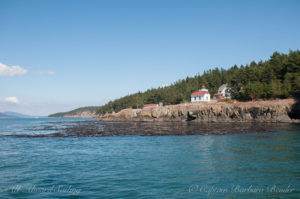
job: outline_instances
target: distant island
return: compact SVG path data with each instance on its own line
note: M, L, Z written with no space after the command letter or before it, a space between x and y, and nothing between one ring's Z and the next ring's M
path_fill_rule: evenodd
M7 115L3 113L0 112L0 119L2 119L15 118L13 116Z
M282 54L275 51L268 61L260 61L257 63L253 61L249 64L239 66L235 65L228 69L218 68L207 70L201 76L200 74L177 81L169 86L165 86L154 89L150 89L144 92L139 92L109 102L103 106L85 107L66 112L49 115L49 117L98 117L102 118L106 115L108 119L108 113L112 115L126 109L140 109L151 104L157 105L160 101L165 105L173 105L187 103L191 102L191 94L198 90L205 85L211 96L216 96L221 85L227 85L230 89L230 99L222 99L223 102L243 102L261 100L268 100L294 98L296 106L290 104L291 100L288 102L290 109L287 113L296 119L300 119L298 105L298 100L300 92L300 50L291 51L287 54ZM200 104L206 102L199 102Z
M0 119L4 119L15 118L32 118L41 117L39 116L35 116L27 115L15 112L0 112Z
M100 108L100 106L89 106L87 107L83 107L66 112L62 112L49 115L48 117L60 117L77 118L75 117L84 118L89 118L94 117L96 113Z

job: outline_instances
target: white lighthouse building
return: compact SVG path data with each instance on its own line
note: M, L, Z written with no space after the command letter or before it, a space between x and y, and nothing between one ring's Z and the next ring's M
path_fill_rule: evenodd
M191 94L191 102L209 102L210 100L210 95L208 91L208 88L207 90L203 84L202 89Z

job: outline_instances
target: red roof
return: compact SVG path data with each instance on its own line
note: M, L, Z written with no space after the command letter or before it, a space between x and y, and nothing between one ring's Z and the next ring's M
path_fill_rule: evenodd
M205 91L198 91L193 93L190 95L193 96L203 95L209 92Z
M144 104L144 107L151 107L158 106L158 104Z

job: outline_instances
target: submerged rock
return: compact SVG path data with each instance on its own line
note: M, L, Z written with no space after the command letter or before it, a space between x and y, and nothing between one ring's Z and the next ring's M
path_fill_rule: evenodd
M299 128L299 124L268 123L249 123L241 122L229 123L225 122L221 123L206 123L208 122L200 123L178 122L112 122L90 121L83 121L79 122L76 122L69 126L64 127L53 122L53 128L57 128L57 132L45 134L41 133L29 134L17 134L7 135L5 136L23 137L27 137L31 138L38 137L38 138L43 137L53 138L58 137L93 137L116 136L128 136L130 135L147 136L188 135L218 135L242 133L249 133L270 132L278 128L284 128L284 130L288 130L290 128ZM39 132L43 132L43 128L39 128ZM44 127L48 129L50 127L46 126Z

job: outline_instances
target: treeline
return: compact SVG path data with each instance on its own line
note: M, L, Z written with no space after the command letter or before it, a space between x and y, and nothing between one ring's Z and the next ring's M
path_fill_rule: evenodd
M300 51L291 51L287 54L281 54L275 51L268 61L261 61L257 63L253 61L248 65L243 65L239 66L235 65L228 70L216 68L212 70L205 71L202 75L197 75L194 77L188 77L183 80L179 80L170 86L163 88L152 89L145 92L139 92L135 94L129 95L113 101L111 101L98 109L97 114L103 114L107 112L117 112L125 108L142 108L144 104L152 103L156 103L163 101L165 105L172 104L177 104L186 101L190 101L190 97L191 93L199 89L204 84L209 90L212 97L215 94L220 86L225 83L228 83L231 88L231 94L232 98L243 101L258 99L287 98L292 96L300 92Z

